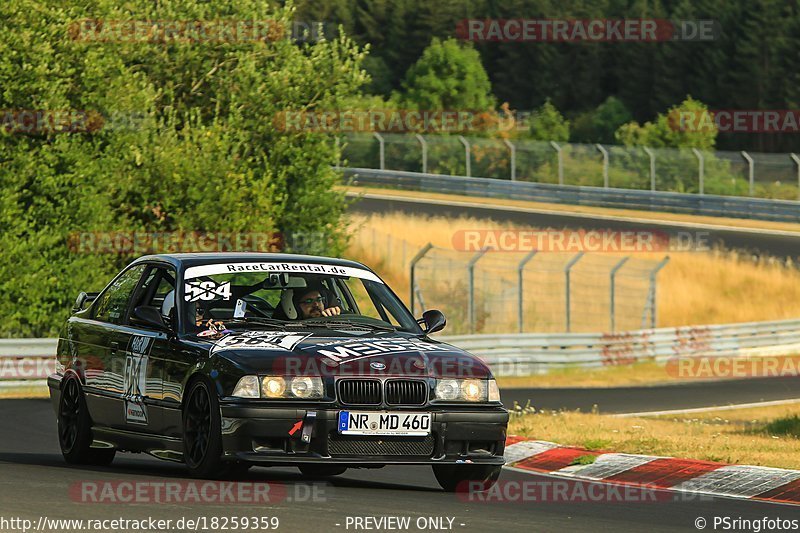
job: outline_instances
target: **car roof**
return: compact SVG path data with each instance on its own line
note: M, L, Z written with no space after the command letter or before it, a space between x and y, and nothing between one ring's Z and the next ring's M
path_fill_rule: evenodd
M365 269L372 272L370 268L358 262L344 259L319 256L283 253L247 252L218 252L214 253L188 253L158 254L143 256L135 260L131 264L149 261L157 261L169 263L179 271L193 266L237 262L249 262L254 261L275 262L310 263L324 263L330 265Z

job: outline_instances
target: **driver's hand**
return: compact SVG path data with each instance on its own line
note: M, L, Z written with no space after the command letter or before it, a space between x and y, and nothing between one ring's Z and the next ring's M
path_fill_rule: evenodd
M327 317L340 315L341 313L341 309L337 306L335 307L327 308L322 311L322 315Z

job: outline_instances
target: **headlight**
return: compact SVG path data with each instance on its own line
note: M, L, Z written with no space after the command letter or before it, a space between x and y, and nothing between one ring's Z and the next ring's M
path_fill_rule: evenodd
M499 393L495 380L466 379L442 379L436 381L435 394L435 399L442 401L484 402L491 401L500 401Z
M494 379L490 379L488 383L489 385L488 397L488 401L493 402L499 402L501 401L499 388L496 381Z
M448 400L456 400L458 397L460 388L457 380L449 379L437 380L435 395L437 399Z
M257 376L245 376L240 379L235 388L232 396L244 398L260 398L259 389L259 381Z
M290 390L293 395L298 398L308 399L311 398L323 398L323 386L321 378L303 377L294 377L290 383Z
M283 397L286 390L286 383L284 378L279 376L269 376L262 378L261 388L262 396L266 398L279 398Z
M261 392L263 398L279 399L320 399L324 397L324 388L322 379L319 377L301 377L285 378L281 376L266 376L261 378Z

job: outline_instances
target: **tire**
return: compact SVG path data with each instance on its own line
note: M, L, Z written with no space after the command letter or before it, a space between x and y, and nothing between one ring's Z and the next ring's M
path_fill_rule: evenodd
M111 464L116 454L116 448L90 448L93 441L92 425L84 395L79 380L74 377L66 377L62 388L57 419L58 436L60 447L65 461L70 464L105 466Z
M316 478L321 477L329 477L343 474L347 471L347 467L336 465L302 465L298 467L303 476Z
M438 482L443 489L448 492L475 492L485 491L494 486L500 475L502 468L501 466L488 465L462 465L433 465L432 470Z
M184 461L191 476L198 478L217 478L226 474L228 469L222 459L221 417L218 399L204 380L200 379L192 383L189 389L186 402L183 409L183 439Z

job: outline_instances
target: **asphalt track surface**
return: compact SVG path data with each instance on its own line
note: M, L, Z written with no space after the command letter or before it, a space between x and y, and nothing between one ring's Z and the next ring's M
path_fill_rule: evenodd
M504 389L500 393L505 406L513 406L515 401L523 407L530 401L530 405L538 409L555 410L563 409L590 412L596 405L600 413L627 413L686 409L791 399L800 399L800 378L793 376L782 377L709 381L684 382L664 385L609 388L570 388Z
M678 231L691 231L688 223L667 223L656 221L637 222L594 218L590 215L571 213L543 213L527 211L523 208L504 208L498 200L498 206L486 205L448 205L437 200L423 203L413 199L377 198L373 195L355 200L349 207L350 212L369 214L376 213L398 212L416 215L451 217L465 216L488 219L517 225L522 228L530 227L562 229L601 229L619 231L663 231L673 236ZM800 235L789 232L773 232L726 227L722 229L697 229L711 247L721 247L746 251L755 255L797 260L800 256Z
M681 495L658 491L643 501L585 501L528 501L519 501L519 483L553 486L554 478L506 470L501 477L503 492L496 492L495 500L505 493L511 501L469 501L439 489L429 469L425 467L395 467L376 470L355 470L316 487L316 502L306 497L313 482L303 478L293 469L252 469L244 481L279 483L290 498L256 507L243 504L150 503L116 504L83 503L79 496L70 495L70 487L83 482L148 482L181 481L185 473L179 465L137 455L120 454L111 467L75 467L66 465L60 455L56 439L54 415L47 400L0 400L0 518L19 517L38 521L40 516L65 519L127 519L199 517L274 516L280 519L279 531L366 531L347 526L347 517L410 517L412 526L404 531L418 531L415 521L420 517L453 517L452 531L696 531L695 520L703 516L711 531L714 518L760 520L765 517L784 520L800 519L800 507L747 500ZM596 484L585 482L576 494L591 493Z

